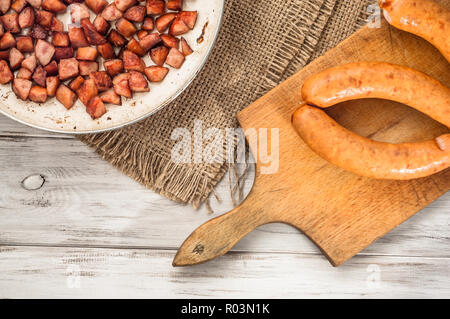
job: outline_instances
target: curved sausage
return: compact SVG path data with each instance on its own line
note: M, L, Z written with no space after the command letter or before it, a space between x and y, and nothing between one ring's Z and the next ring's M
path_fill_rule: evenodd
M294 127L309 147L323 158L335 165L359 175L380 179L387 179L406 180L428 176L450 167L450 134L443 135L434 140L424 142L395 144L374 141L351 132L337 123L322 110L305 104L294 113L292 119Z
M423 73L408 67L381 62L361 62L343 65L328 69L309 78L305 83L302 89L302 96L305 103L324 108L349 100L367 98L374 98L387 99L408 105L416 109L450 128L450 89L438 81Z
M443 54L446 59L450 62L450 42L448 36L450 33L450 10L440 5L432 0L379 0L379 4L387 21L396 28L412 33L423 38L432 44Z

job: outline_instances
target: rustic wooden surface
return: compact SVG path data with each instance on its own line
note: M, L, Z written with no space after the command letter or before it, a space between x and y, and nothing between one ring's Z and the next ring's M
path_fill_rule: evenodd
M198 211L172 202L146 189L109 166L90 149L72 137L48 133L29 128L0 115L0 162L1 168L0 191L0 297L63 297L173 297L190 298L274 297L296 298L305 297L450 297L450 192L445 195L339 268L333 268L313 244L302 234L293 228L280 224L262 226L245 238L227 255L209 263L187 268L172 268L171 263L177 248L193 229L209 219L232 208L225 179L217 189L223 203L211 202L217 213L211 215L203 208ZM44 175L45 181L40 189L26 190L40 186L40 179L28 180L23 187L21 182L30 175ZM252 184L250 176L246 187L248 192Z

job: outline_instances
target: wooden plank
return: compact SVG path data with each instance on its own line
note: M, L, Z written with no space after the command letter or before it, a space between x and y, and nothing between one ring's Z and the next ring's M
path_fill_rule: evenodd
M0 136L18 136L39 137L60 138L71 139L75 138L72 135L56 133L49 132L31 127L13 120L1 114L0 115Z
M0 244L16 244L100 246L141 247L154 248L161 247L176 249L195 227L212 218L231 209L227 177L220 183L217 191L222 199L220 204L212 200L216 213L211 215L203 208L199 211L170 201L145 188L112 167L79 141L43 138L11 137L1 137L0 142L0 161L2 169L0 183ZM450 256L448 248L449 228L450 192L365 251L364 254L428 256ZM235 251L318 253L318 249L304 236L292 227L280 224L261 226L235 247ZM41 174L46 178L42 188L32 191L23 188L20 181L32 174ZM251 187L252 174L246 184L246 193Z
M338 269L330 267L329 263L319 256L304 254L260 254L232 253L210 263L186 268L171 268L172 251L107 249L89 249L54 247L14 247L2 246L0 250L0 298L89 298L93 297L138 298L322 298L330 297L339 298L354 298L358 297L371 298L413 298L450 297L450 260L446 258L407 258L362 256L356 257Z

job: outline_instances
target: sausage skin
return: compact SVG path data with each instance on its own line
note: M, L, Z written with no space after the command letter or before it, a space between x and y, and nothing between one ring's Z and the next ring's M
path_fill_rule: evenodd
M450 128L450 89L438 81L423 73L408 67L381 62L358 62L339 66L331 68L314 75L307 80L302 88L302 98L305 103L323 108L329 107L338 103L350 100L368 98L375 98L386 99L402 103L412 107Z
M383 13L387 21L396 28L412 33L426 40L435 46L450 63L450 42L448 37L450 33L450 10L432 0L379 0L379 6L383 9Z
M393 144L375 141L353 133L340 125L320 109L309 105L304 105L294 112L292 119L293 124L296 130L310 148L323 158L335 165L359 175L379 179L407 180L429 176L450 167L450 134L442 135L434 140L412 143Z

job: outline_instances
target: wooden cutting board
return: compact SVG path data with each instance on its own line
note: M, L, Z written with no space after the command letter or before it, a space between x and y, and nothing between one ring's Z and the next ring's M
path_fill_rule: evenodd
M301 230L320 248L334 266L338 266L431 203L450 189L450 169L430 177L408 181L377 180L358 176L332 165L311 151L291 126L291 116L301 103L301 87L309 76L327 68L341 64L359 61L384 61L413 67L430 75L450 86L450 65L434 47L422 39L391 27L383 21L381 29L364 28L287 80L238 114L238 119L244 130L250 129L271 128L279 129L279 168L276 174L262 174L263 163L258 159L255 184L248 198L237 208L200 226L184 243L174 260L174 265L189 265L209 260L225 253L250 231L263 224L275 222L287 223ZM384 100L362 100L348 102L335 106L327 112L344 126L360 134L376 140L397 143L430 139L448 131L448 129L422 114L404 105ZM259 151L252 148L254 156Z

